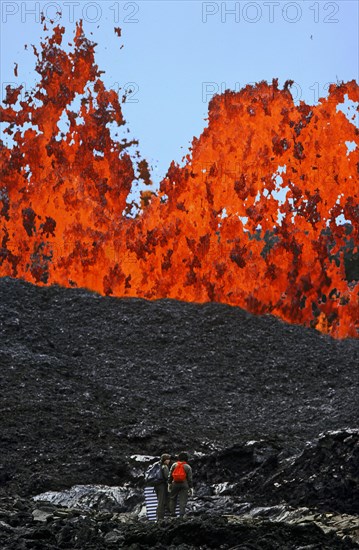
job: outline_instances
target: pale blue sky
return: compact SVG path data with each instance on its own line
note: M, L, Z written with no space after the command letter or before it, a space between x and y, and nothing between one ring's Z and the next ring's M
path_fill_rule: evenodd
M6 83L24 83L27 89L31 88L38 76L34 70L35 58L30 47L25 51L24 44L38 46L44 34L38 17L41 9L49 19L55 17L69 31L67 36L70 40L75 20L83 18L86 34L98 43L96 59L108 87L122 87L131 82L135 92L133 99L124 106L124 111L132 136L139 139L141 153L154 168L153 177L156 183L164 176L171 160L180 161L188 149L193 136L199 136L206 123L208 101L213 93L227 88L235 89L248 83L278 77L281 84L288 79L294 80L293 96L314 104L320 95L325 95L328 82L359 80L358 41L359 15L358 0L339 0L335 2L304 0L289 2L281 0L252 2L242 1L217 2L153 0L120 1L80 1L17 2L1 0L1 85L2 95ZM118 26L122 28L122 37L118 39L113 29ZM19 62L18 79L14 78L14 62ZM56 13L58 6L62 13L61 19Z

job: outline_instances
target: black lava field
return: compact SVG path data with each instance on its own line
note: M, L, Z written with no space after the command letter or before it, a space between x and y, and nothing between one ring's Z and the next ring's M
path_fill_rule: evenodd
M152 301L103 297L87 290L37 286L5 277L0 280L0 445L0 548L9 549L160 549L327 550L359 548L359 339L336 340L302 326L289 325L269 315L255 316L235 307L215 303L197 304L166 300ZM194 497L189 500L187 517L158 524L147 521L143 511L143 473L148 461L166 451L173 455L187 449L194 474ZM65 506L32 498L45 492L63 492L76 486L117 487L124 499L93 500L91 506Z

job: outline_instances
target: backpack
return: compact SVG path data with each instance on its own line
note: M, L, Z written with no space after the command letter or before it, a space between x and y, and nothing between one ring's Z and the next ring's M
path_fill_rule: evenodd
M148 467L145 473L145 483L149 485L155 485L159 483L164 482L164 479L162 469L162 465L158 462Z
M182 462L178 461L175 466L172 473L172 477L174 482L180 483L186 481L187 477L186 470L185 472L184 464L186 464L186 462Z

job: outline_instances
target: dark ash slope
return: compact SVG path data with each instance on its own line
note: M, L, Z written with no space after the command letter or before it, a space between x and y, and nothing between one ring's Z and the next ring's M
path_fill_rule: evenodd
M246 498L253 506L313 506L320 512L359 514L359 437L358 424L359 400L359 340L336 341L309 329L288 325L270 316L256 317L244 311L221 304L190 304L167 300L152 302L135 299L104 298L85 290L36 287L18 280L0 279L0 547L11 549L103 548L160 549L224 548L275 550L319 549L324 550L359 548L352 539L324 533L313 521L302 525L277 524L259 520L229 524L223 516L241 511ZM61 515L52 509L47 524L37 524L32 514L36 505L28 498L46 490L62 490L78 484L128 485L134 488L133 506L138 504L141 482L129 456L136 454L175 453L184 448L191 452L197 496L189 523L159 527L139 522L122 524L110 514L84 515L71 511ZM214 485L225 482L229 484L218 497ZM318 439L320 432L340 430ZM285 459L305 449L296 459Z
M359 340L337 341L306 328L288 325L270 316L256 317L240 309L214 303L201 305L165 300L151 302L135 299L104 298L84 290L72 290L55 287L41 288L8 278L0 280L0 327L1 400L0 431L2 454L1 480L5 486L27 494L74 483L95 482L113 484L120 483L126 472L126 455L137 453L158 453L165 449L175 452L181 448L199 451L227 447L250 439L273 438L290 453L323 431L357 426L359 405Z

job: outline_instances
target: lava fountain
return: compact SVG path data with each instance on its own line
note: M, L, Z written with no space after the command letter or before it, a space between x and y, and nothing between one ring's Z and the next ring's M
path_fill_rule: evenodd
M294 103L289 82L279 89L277 80L246 87L236 93L228 91L213 98L209 105L208 125L198 139L194 139L183 166L172 163L157 193L142 191L140 208L134 217L127 199L134 181L150 183L146 160L135 160L131 150L138 144L125 138L115 141L109 128L115 125L125 136L126 126L121 107L123 100L115 91L106 89L94 58L95 44L85 37L82 26L78 23L70 53L62 47L64 28L58 26L43 42L41 53L34 49L39 82L22 100L20 88L9 88L0 111L0 119L12 140L11 147L0 142L0 208L1 222L0 275L22 278L34 283L86 287L106 295L140 297L152 300L165 297L196 302L216 301L238 306L257 314L271 313L289 322L311 326L338 338L359 336L359 283L346 272L346 258L357 259L359 238L359 161L358 130L338 106L347 102L359 102L359 87L355 81L331 86L327 97L314 106ZM68 129L62 132L62 118L67 117ZM347 142L358 146L349 153Z

